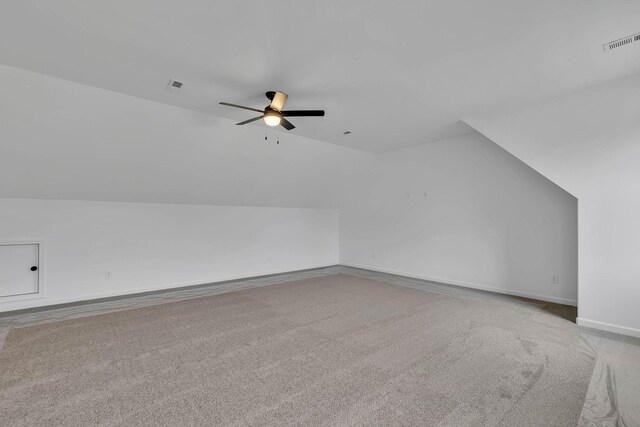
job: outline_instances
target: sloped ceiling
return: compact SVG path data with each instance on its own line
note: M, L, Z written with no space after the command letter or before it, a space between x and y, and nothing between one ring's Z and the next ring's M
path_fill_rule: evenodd
M594 192L597 187L609 193L622 190L626 187L637 193L636 185L640 180L640 122L638 115L640 108L640 74L631 76L592 86L581 91L567 94L517 109L479 115L465 119L467 123L563 188L579 198Z
M297 119L294 134L374 152L414 145L471 132L459 119L551 97L640 71L640 49L634 46L604 54L601 44L640 31L640 2L628 1L539 0L535 1L491 0L410 0L399 2L362 0L284 1L137 0L85 1L10 0L4 3L0 21L0 63L235 120L249 118L245 113L219 107L219 100L262 107L266 104L265 90L280 90L290 93L289 108L325 108L328 114L324 119ZM186 82L180 94L164 91L171 77ZM354 132L349 137L340 135L347 130Z
M226 205L322 208L334 208L350 183L367 177L366 171L373 154L295 135L269 133L258 127L236 127L231 120L75 83L12 67L0 65L0 81L12 83L0 85L0 197Z

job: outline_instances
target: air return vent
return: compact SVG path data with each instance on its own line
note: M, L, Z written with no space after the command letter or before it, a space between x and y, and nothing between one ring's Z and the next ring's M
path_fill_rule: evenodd
M171 79L173 80L170 80L166 87L166 90L172 92L179 92L183 86L183 82L178 81Z
M638 33L633 35L604 44L603 47L604 51L608 51L636 42L640 41L640 33Z

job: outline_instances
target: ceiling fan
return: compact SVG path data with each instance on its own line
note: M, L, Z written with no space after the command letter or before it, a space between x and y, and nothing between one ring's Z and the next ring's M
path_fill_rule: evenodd
M284 117L320 117L325 115L324 110L295 110L283 111L282 109L288 97L286 93L275 91L268 91L265 96L272 102L263 110L257 109L224 102L220 102L221 105L233 107L262 113L260 116L237 123L237 125L244 125L263 118L266 125L274 127L280 125L289 131L296 127Z

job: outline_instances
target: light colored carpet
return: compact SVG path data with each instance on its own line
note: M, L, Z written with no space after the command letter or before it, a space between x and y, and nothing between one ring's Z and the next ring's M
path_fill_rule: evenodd
M581 427L625 427L640 426L640 346L636 338L619 339L613 340L591 334L586 336L590 345L594 348L598 356L583 409L579 425Z
M576 426L595 364L594 353L571 322L527 305L450 295L402 287L360 277L339 274L75 319L11 329L0 355L0 425L183 425L374 425L473 426Z

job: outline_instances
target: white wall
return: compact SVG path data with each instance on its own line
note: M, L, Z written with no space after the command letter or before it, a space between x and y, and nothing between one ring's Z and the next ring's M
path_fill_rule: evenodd
M0 242L42 240L43 246L44 298L0 298L0 311L189 285L338 264L338 213L334 210L312 209L232 207L103 202L0 199ZM104 279L107 271L112 273L111 279Z
M579 199L580 261L579 313L578 323L582 325L640 337L640 201L639 192L628 187L621 190L617 184L610 185L605 184ZM640 171L636 171L635 183L640 183ZM640 155L635 160L640 163Z
M467 122L497 143L576 196L579 201L579 289L578 324L640 337L640 208L640 121L637 116L640 106L640 74L556 98L521 109L470 118Z
M577 297L577 200L479 133L381 154L376 158L370 186L360 187L351 203L346 203L340 211L340 240L341 262L350 265L432 280L571 304L575 304ZM559 284L551 283L556 273L559 277Z

